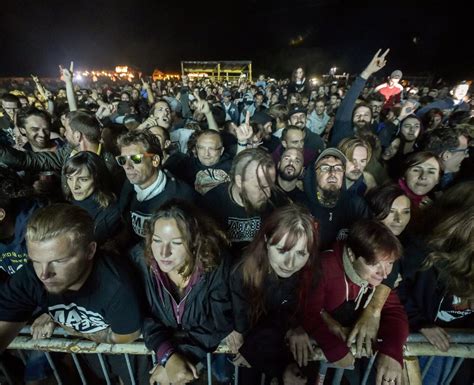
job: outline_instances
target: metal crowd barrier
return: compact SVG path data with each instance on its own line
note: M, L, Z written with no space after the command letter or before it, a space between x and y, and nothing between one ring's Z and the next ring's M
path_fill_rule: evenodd
M24 350L39 350L44 352L58 385L65 384L49 352L57 352L70 354L83 385L88 385L86 377L78 359L77 354L96 354L107 385L112 384L104 360L104 355L123 355L128 371L131 385L137 384L130 362L130 355L148 355L154 365L156 361L153 353L145 348L143 341L139 340L132 343L111 345L75 338L68 338L66 332L60 328L56 328L51 339L32 340L30 333L30 328L26 326L8 347L9 350L17 350L21 359L25 364ZM463 332L450 333L451 339L451 345L448 351L442 352L433 347L422 334L411 334L404 348L405 372L411 371L410 380L405 379L405 383L412 385L420 384L427 372L435 356L445 356L456 357L454 364L444 383L448 385L454 377L465 358L474 358L474 334ZM319 379L324 378L327 370L331 365L327 363L321 350L317 346L312 360L321 361ZM0 361L0 372L8 385L15 385L7 367ZM373 354L365 371L361 385L365 385L377 356ZM207 356L207 385L212 385L213 381L211 366L211 355L210 352ZM419 373L418 361L414 358L420 356L431 356L424 368L423 373ZM345 369L336 369L332 385L340 384ZM225 344L221 344L213 354L231 353ZM239 385L239 371L236 366L234 373L234 385ZM261 385L265 384L265 374L262 374ZM351 349L355 355L355 345Z

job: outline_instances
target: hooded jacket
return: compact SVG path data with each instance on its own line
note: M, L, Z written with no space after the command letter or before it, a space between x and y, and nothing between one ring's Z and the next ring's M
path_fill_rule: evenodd
M342 240L346 238L348 231L352 224L361 219L369 218L369 210L366 201L355 193L345 190L341 188L340 195L335 206L331 208L321 205L317 197L317 184L315 167L314 162L307 170L304 180L304 188L308 201L308 206L312 214L320 222L321 251L328 247L336 240Z
M210 272L202 273L185 297L181 299L177 310L172 296L163 283L146 263L142 246L136 246L131 253L131 258L141 277L148 302L149 313L145 318L143 332L146 348L157 352L159 362L167 350L171 349L180 353L196 362L202 361L208 352L213 352L224 338L233 330L233 320L232 305L228 285L230 269L229 256L223 252L221 262L217 268ZM178 310L182 305L182 313Z
M333 250L329 250L322 255L322 277L317 288L309 294L304 313L304 327L307 333L314 338L323 351L327 359L332 363L341 359L350 351L345 341L331 332L321 315L321 311L324 310L343 326L353 326L352 322L347 323L348 318L357 319L359 313L362 309L367 296L362 292L362 287L352 281L345 272L343 261L344 243L336 243ZM378 351L396 360L403 366L403 346L408 336L408 323L406 314L395 292L392 289L382 309L380 326L377 337L380 341L377 346ZM360 302L359 307L355 306L356 310L352 311L345 307L343 316L346 320L341 320L342 313L337 311L351 301ZM368 290L375 290L372 286Z

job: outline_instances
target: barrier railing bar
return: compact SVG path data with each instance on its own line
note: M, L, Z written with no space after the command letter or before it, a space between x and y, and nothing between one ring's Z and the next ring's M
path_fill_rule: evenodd
M455 364L446 380L443 384L444 385L449 385L458 371L464 360L464 358L458 358Z
M18 351L19 356L22 361L24 365L26 365L26 361L25 354L24 355L23 351L19 350Z
M131 365L130 360L129 354L125 353L125 358L127 366L131 381L131 384L134 385L136 384Z
M332 381L332 385L340 385L342 380L343 374L344 376L345 369L343 368L337 368L335 371L335 373Z
M49 352L44 352L45 355L50 366L53 371L53 374L56 380L58 385L62 385L62 381L56 366ZM21 352L21 351L22 350L18 351Z
M372 355L370 359L364 374L363 381L362 379L361 385L366 385L371 370L374 364L375 360L377 356L377 352L374 352L376 353Z
M318 376L316 383L316 385L322 385L324 382L327 372L328 368L328 364L327 361L322 361L320 364L320 366Z
M424 380L425 377L427 373L435 358L435 356L431 356L428 360L425 366L424 367L421 375L423 380Z
M100 364L101 368L105 378L107 385L111 385L110 377L109 377L108 373L103 357L101 353L99 353L97 354Z
M14 384L6 369L3 364L3 363L0 362L0 372L2 373L6 380L9 385L14 385Z
M73 353L71 354L75 365L80 377L81 381L83 385L87 385L87 381L86 380L78 359L75 353Z
M211 353L207 353L206 357L207 365L207 381L208 385L212 385L212 369L211 364L212 366L211 357Z
M153 353L148 350L142 342L135 342L127 344L119 344L113 345L98 343L92 341L76 339L53 338L46 340L32 340L31 337L19 336L10 344L9 349L38 350L58 352L94 354L98 353L111 354L122 354L149 355ZM421 343L408 343L405 347L404 352L404 356L447 356L469 358L474 358L474 344L451 344L449 350L445 352L440 351L432 346L428 341ZM321 349L317 348L311 360L326 360ZM223 346L216 350L217 353L229 353L230 351ZM355 355L355 346L353 346L351 351Z
M239 385L239 367L237 366L235 366L234 373L234 385Z
M77 353L90 354L102 353L107 354L122 354L149 355L153 353L148 350L142 342L136 342L125 344L118 344L112 345L94 342L88 340L76 339L54 338L38 340L32 340L31 337L23 336L17 336L8 348L11 349L36 350L45 350L55 352Z

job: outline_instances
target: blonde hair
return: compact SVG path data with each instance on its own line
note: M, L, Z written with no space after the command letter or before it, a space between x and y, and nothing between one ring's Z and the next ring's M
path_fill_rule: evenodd
M337 146L339 150L343 153L349 161L352 161L354 151L356 147L362 147L366 148L367 152L367 163L369 162L372 156L372 147L368 142L364 140L359 138L352 137L350 138L346 138L341 141Z
M87 245L95 239L93 235L94 225L93 220L85 210L76 205L62 204L54 204L37 210L32 216L27 224L26 235L27 242L40 242L56 238L62 235L66 235L70 237L73 242Z

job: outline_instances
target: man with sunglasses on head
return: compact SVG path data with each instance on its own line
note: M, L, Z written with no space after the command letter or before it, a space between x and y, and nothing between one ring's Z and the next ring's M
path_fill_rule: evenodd
M304 181L304 190L308 199L308 204L312 214L321 223L321 249L323 250L330 246L335 240L342 240L346 238L349 229L358 219L368 218L369 214L368 208L364 199L353 193L343 189L343 185L347 160L344 154L336 148L328 148L322 152L316 160L313 166L308 168Z
M161 163L163 155L159 140L157 137L146 131L140 132L128 132L119 137L117 142L120 153L116 158L117 163L124 169L127 179L122 190L119 203L123 216L132 228L135 235L139 237L144 237L144 224L154 211L167 201L174 198L194 202L194 191L188 185L162 170Z

